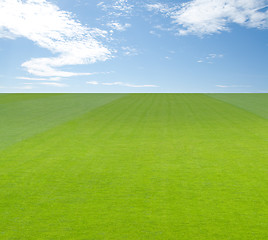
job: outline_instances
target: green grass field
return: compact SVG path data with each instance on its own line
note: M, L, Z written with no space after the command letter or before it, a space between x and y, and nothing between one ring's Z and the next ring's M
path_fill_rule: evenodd
M37 240L79 239L88 240L133 240L258 240L268 240L268 94L0 94L0 239Z

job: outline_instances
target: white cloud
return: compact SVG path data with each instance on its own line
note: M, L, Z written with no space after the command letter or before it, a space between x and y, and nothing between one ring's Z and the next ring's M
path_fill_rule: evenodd
M50 81L59 81L63 78L59 77L51 77L47 80Z
M157 12L168 14L169 12L173 12L171 11L175 9L173 8L172 8L167 4L160 3L157 3L153 4L148 4L146 5L148 10L151 11L159 11Z
M139 88L154 87L160 87L156 85L138 85L132 84L121 82L105 82L89 81L91 82L86 82L87 84L96 85L101 84L99 85L110 86L122 86L126 87Z
M131 14L132 11L134 6L131 4L129 4L128 0L112 0L111 2L110 0L108 4L104 3L106 2L101 2L96 5L102 8L102 10L107 11L109 15L121 16L125 16Z
M60 10L57 6L45 0L28 0L24 1L16 0L1 0L0 5L0 37L10 38L25 37L41 47L49 50L57 56L49 58L34 58L21 64L26 68L29 73L39 76L48 77L66 77L86 75L91 75L91 73L78 73L58 70L57 68L68 65L86 64L93 63L97 61L105 61L111 57L111 51L104 46L98 39L106 36L107 32L96 28L89 28L83 25L68 12Z
M1 27L0 25L0 38L5 38L14 40L15 38L16 40L16 35L13 34L6 29Z
M210 54L205 58L208 59L213 59L217 57L217 54Z
M49 86L60 87L65 87L69 85L67 85L62 83L48 82L42 82L37 84Z
M263 29L268 27L268 19L267 0L193 0L188 2L180 4L170 7L165 4L151 4L147 5L147 8L161 13L170 18L171 18L173 24L177 25L177 30L180 35L194 34L202 36L203 35L217 33L224 31L229 31L229 23L235 23L246 27Z
M132 25L128 23L124 24L121 24L117 22L109 22L111 23L107 23L107 27L108 26L113 29L119 31L124 31Z
M102 85L111 86L115 85L120 86L130 87L137 88L152 87L159 87L156 85L139 85L131 84L120 82L113 82L109 83L102 83Z
M25 77L16 77L16 79L23 80L38 81L58 81L62 79L59 77L44 78L39 78Z
M199 63L208 63L212 64L215 59L219 59L224 57L224 55L222 54L218 54L213 53L209 54L205 57L204 58L200 58L200 59L196 61Z
M128 1L129 0L116 0L113 6L113 8L119 11L128 12L132 10L133 6L134 5L129 4Z
M29 83L27 82L22 84L27 85L36 85L34 86L39 85L53 86L58 87L67 87L68 85L62 83L48 82L42 82L36 83L38 82L31 83L33 82ZM31 88L33 88L32 86Z
M135 48L127 46L124 46L122 47L123 53L125 56L135 56L139 54L139 51Z
M100 84L96 81L89 81L85 83L93 85L97 85Z

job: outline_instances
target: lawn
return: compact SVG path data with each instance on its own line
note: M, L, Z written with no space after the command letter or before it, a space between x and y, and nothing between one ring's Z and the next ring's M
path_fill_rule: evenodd
M88 240L170 240L264 240L268 238L268 94L0 94L0 239L37 240L79 239Z

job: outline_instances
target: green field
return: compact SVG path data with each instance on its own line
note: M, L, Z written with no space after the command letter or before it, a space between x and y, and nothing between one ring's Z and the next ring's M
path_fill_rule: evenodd
M268 240L268 94L0 94L0 239L37 240L79 239L88 240L148 240Z

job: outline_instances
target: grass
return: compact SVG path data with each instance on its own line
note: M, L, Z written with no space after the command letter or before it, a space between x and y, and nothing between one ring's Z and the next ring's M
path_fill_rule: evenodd
M4 94L0 96L0 140L1 138L0 150L10 145L56 126L72 119L91 110L123 96L123 94L92 94L88 95L84 94Z
M268 106L268 94L254 95L254 106L252 103L252 95L216 95L194 94L51 94L17 95L0 95L1 124L0 129L1 145L0 160L0 239L54 239L102 239L203 240L220 240L224 239L259 240L268 239L268 150L268 123L261 110L266 111Z
M251 93L245 94L246 93L240 94L235 93L237 94L207 94L210 96L238 107L267 119L268 119L268 99L267 94L255 94Z

